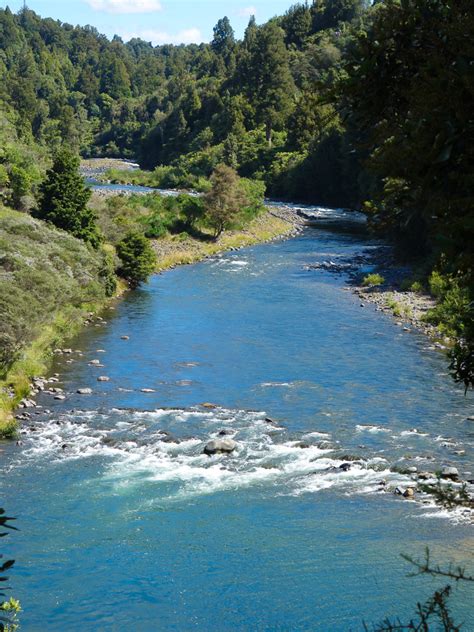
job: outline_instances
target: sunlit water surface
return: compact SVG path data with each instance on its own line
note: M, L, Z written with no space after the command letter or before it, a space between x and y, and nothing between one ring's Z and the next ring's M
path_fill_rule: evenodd
M52 413L36 416L26 428L20 446L3 445L2 504L16 517L19 530L2 543L17 560L9 582L24 608L21 618L23 630L362 630L364 620L370 623L395 614L408 619L417 603L443 582L405 576L410 569L400 553L422 556L426 545L439 563L472 561L472 526L463 514L449 515L427 504L403 499L385 491L410 480L390 469L396 464L434 471L445 463L455 465L466 477L472 469L472 402L447 377L445 360L422 335L406 331L343 288L348 279L305 267L323 260L339 261L374 245L346 232L307 229L301 237L235 252L157 276L104 315L107 323L93 325L70 344L84 355L63 356L55 365L67 400L60 402L45 394L38 401ZM207 441L224 431L238 443L233 455L209 457L201 453ZM474 628L468 593L461 587L454 594L453 605L466 630ZM347 472L338 468L349 457L358 458ZM93 395L76 395L78 387L92 387ZM111 377L109 382L97 382L99 374ZM202 402L213 402L218 408L201 407ZM99 358L102 368L87 364Z

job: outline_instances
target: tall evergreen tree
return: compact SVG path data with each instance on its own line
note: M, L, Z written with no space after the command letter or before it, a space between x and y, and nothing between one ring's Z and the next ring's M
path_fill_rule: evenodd
M89 243L94 247L98 247L100 240L100 236L93 213L86 207L92 192L86 187L84 180L78 170L79 164L79 158L68 150L61 149L55 157L53 167L46 173L46 178L40 187L39 207L35 214L39 218L50 222L60 228Z
M252 82L249 87L251 96L256 104L257 120L265 125L267 142L270 147L272 143L272 134L275 127L280 126L285 122L292 108L292 97L295 89L290 70L288 53L284 41L284 32L275 21L271 21L258 29L254 43L251 49L251 63L253 70Z

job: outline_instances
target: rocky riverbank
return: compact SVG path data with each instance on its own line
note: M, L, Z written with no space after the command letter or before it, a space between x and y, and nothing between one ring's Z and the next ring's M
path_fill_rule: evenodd
M216 241L203 241L188 236L185 240L171 236L167 236L153 242L154 249L157 255L158 263L158 272L180 265L193 263L203 259L217 255L227 251L237 250L252 245L295 236L302 230L303 226L296 213L287 212L280 214L266 211L251 221L244 229L223 232Z
M398 265L393 256L391 248L387 246L381 246L370 253L365 262L373 267L373 272L380 275L382 282L377 285L362 285L363 275L359 273L352 275L352 283L351 288L361 300L361 307L366 303L375 304L376 310L392 315L397 324L406 331L416 330L421 332L433 339L435 347L444 350L452 346L453 342L450 338L442 335L436 326L432 325L427 318L428 314L437 304L436 299L423 290L404 289L404 286L413 275L412 269L407 266Z

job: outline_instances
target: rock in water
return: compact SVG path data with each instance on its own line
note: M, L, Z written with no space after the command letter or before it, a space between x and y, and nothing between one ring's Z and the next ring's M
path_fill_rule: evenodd
M79 388L81 389L77 389L77 393L83 395L93 394L92 393L92 389L90 388Z
M442 478L446 478L454 481L458 480L459 476L459 473L456 467L446 466L442 468L441 475Z
M237 443L231 439L225 439L219 440L215 439L217 440L212 440L205 446L204 450L204 454L211 455L225 453L229 454L235 450L237 446Z
M97 379L97 381L102 382L106 382L110 381L110 378L107 376L99 376Z

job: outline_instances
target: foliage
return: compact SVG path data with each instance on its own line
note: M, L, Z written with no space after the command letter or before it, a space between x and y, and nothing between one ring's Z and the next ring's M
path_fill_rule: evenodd
M156 267L156 256L147 238L138 233L130 233L117 244L117 253L121 261L121 265L119 269L119 274L128 281L131 287L136 287L147 280L150 274L152 274Z
M362 282L363 287L372 287L382 285L385 281L384 277L377 273L372 273L365 276Z
M417 603L415 617L411 618L409 622L403 623L400 618L392 621L388 618L371 629L375 632L400 632L404 630L416 632L425 632L436 629L445 632L460 632L462 625L456 624L450 611L448 600L453 588L448 584L435 592L424 604ZM416 568L415 572L410 576L425 575L447 578L457 583L462 582L470 583L474 581L474 577L466 574L465 569L461 567L454 568L450 566L446 569L442 569L439 565L433 566L431 562L429 548L425 552L425 559L421 561L415 560L408 555L401 556ZM364 624L364 629L368 632L368 626Z
M79 238L97 248L100 242L100 236L95 223L93 214L87 206L91 193L78 171L79 163L79 158L67 150L62 150L55 155L53 167L47 172L45 181L40 185L40 192L39 207L35 214L39 218L47 221Z
M240 185L239 178L235 170L224 164L217 166L211 177L211 188L204 198L205 211L207 222L214 228L214 237L216 238L227 228L234 222L241 208L247 205L248 201Z
M109 258L101 251L92 251L83 242L64 232L49 226L24 214L0 209L0 323L0 375L4 373L21 352L51 320L53 314L66 306L79 307L83 304L99 302L111 295L114 280Z
M469 113L474 99L474 69L469 60L473 58L474 14L469 0L453 3L448 0L386 0L373 6L366 24L347 51L335 98L341 111L355 122L360 131L357 145L368 156L367 165L380 181L373 191L371 225L394 238L399 248L405 255L431 257L450 278L450 291L435 287L438 279L432 278L432 291L441 295L443 304L433 318L460 338L453 355L454 376L467 387L474 384L472 305L474 298L473 264L474 218L474 182L472 175L474 123Z

